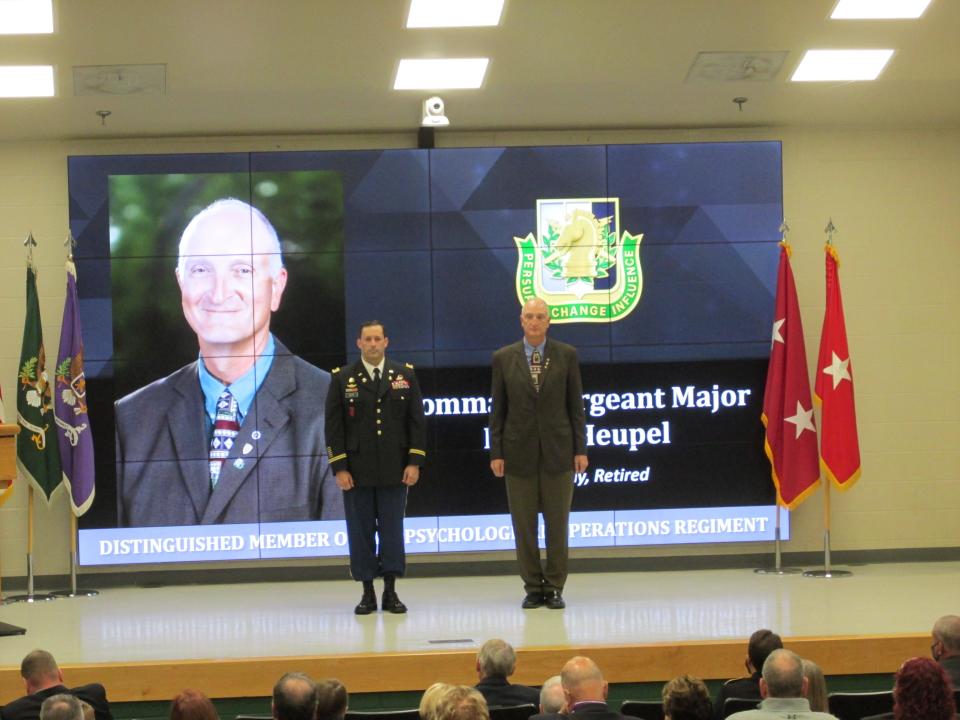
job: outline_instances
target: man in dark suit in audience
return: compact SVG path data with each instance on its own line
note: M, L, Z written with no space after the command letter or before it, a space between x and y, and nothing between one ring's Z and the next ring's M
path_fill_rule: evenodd
M539 701L539 691L527 686L512 684L506 679L515 672L516 654L512 646L501 639L491 639L484 643L477 656L476 665L479 681L475 687L484 697L489 708L525 704L537 705Z
M761 677L761 670L766 659L772 651L782 648L783 644L779 635L768 629L761 629L754 632L749 638L745 668L751 675L726 681L719 691L714 706L715 720L721 720L724 716L724 704L728 698L755 699L759 701L761 698L759 685Z
M313 680L303 673L295 672L290 672L285 674L278 680L273 689L272 710L272 719L277 720L314 720L318 703L318 689Z
M954 690L960 690L960 616L954 615L945 615L936 621L932 631L932 638L931 653L933 658L944 668L952 683Z
M0 709L0 720L39 720L42 703L48 698L60 694L70 694L84 701L94 708L96 720L113 720L104 686L95 683L69 689L63 683L63 674L51 653L43 650L34 650L22 660L20 673L24 681L26 695L9 703Z
M566 702L567 717L577 720L624 720L628 717L608 708L606 701L608 690L608 684L594 661L586 657L575 656L565 664L561 673L561 681Z

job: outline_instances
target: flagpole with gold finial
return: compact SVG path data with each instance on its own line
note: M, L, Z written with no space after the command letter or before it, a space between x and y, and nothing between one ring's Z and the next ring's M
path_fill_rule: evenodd
M775 501L775 528L774 551L775 556L774 567L755 568L754 572L758 574L773 574L777 575L798 574L803 571L798 567L783 567L781 553L781 507L779 503ZM786 243L790 228L785 218L779 228L782 238L782 242Z
M11 603L20 602L30 603L53 600L53 596L48 594L35 594L34 588L33 548L34 532L34 490L32 483L28 483L27 554L27 590L25 594L11 596L6 601ZM34 273L34 279L37 273L34 261L34 249L38 245L31 231L23 243L26 249L26 259L28 270Z
M821 482L824 492L824 570L810 570L803 573L805 577L827 578L852 576L852 571L833 569L831 565L831 542L830 538L831 524L830 519L831 497L829 480L821 478ZM823 231L827 236L827 245L833 245L833 235L838 230L830 217Z
M70 528L69 532L70 542L69 564L70 568L70 589L52 592L53 597L91 597L99 595L99 591L92 589L78 589L77 575L78 557L78 525L77 516L74 512L71 497L70 520ZM76 272L74 264L74 252L77 242L69 230L64 245L67 251L67 258L66 265L68 274L72 272L76 277Z

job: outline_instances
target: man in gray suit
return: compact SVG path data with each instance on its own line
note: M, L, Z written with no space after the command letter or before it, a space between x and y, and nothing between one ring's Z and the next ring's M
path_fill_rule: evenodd
M548 305L541 299L533 298L524 304L520 317L524 338L493 353L492 375L492 409L489 420L491 469L495 477L505 477L508 501L513 523L518 562L526 593L521 607L533 608L545 605L553 610L565 607L562 592L567 577L568 523L573 491L573 472L585 472L587 464L582 384L576 350L568 344L546 339L550 318ZM546 566L541 564L538 542L538 512L542 512L546 533Z
M738 712L728 716L728 720L835 720L834 716L827 713L812 711L807 696L809 682L803 674L801 657L786 649L778 649L771 652L763 664L760 682L760 691L762 699L757 709Z
M186 320L198 337L198 360L116 402L116 438L118 525L124 527L241 523L343 518L342 496L327 465L322 411L331 376L290 353L270 332L271 313L278 310L287 279L276 232L265 216L247 203L232 198L217 201L192 218L181 238L176 273Z

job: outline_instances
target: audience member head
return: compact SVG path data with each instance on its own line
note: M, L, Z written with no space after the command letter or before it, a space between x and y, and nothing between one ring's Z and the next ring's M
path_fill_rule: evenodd
M512 645L501 639L490 639L483 644L478 653L476 661L476 667L478 674L481 679L489 677L499 677L506 678L513 674L516 666L516 655Z
M80 702L83 714L84 720L95 720L95 711L93 707L88 703L82 700Z
M566 707L565 699L560 675L555 675L545 681L541 688L540 694L539 709L540 713L561 713L565 711Z
M316 720L343 720L348 706L348 694L345 686L337 679L332 678L323 680L317 682L318 700L316 714Z
M768 629L761 629L754 632L749 638L748 645L747 670L751 673L761 671L766 660L770 653L775 650L783 648L783 644L779 635Z
M803 674L801 658L792 651L780 648L770 653L763 664L760 685L761 696L775 698L799 698L805 696L807 683Z
M686 675L682 675L671 680L664 685L661 693L665 718L672 720L711 720L714 714L709 692L705 684L699 679Z
M956 712L954 697L951 684L944 670L937 662L925 657L916 657L905 661L896 674L893 693L894 697L894 720L951 720Z
M175 696L171 704L170 713L170 720L219 720L219 716L210 698L201 691L194 689L186 689Z
M829 713L828 705L826 682L822 671L816 663L807 659L802 659L802 668L804 677L807 683L807 688L806 695L811 711Z
M960 655L960 616L954 615L947 615L939 618L935 623L932 630L932 637L931 654L935 660L940 661L949 657Z
M489 711L485 699L476 689L466 686L443 683L435 683L426 690L420 704L419 711L421 720L490 720Z
M420 702L418 710L421 720L433 720L436 716L436 707L441 693L449 684L438 682L431 685L424 692Z
M41 706L39 716L40 720L83 720L83 711L79 699L72 695L67 693L63 693L53 695L45 699Z
M561 674L561 679L568 711L572 711L575 704L588 701L605 702L607 695L608 686L599 668L594 661L589 658L581 656L575 656L564 665Z
M273 689L272 716L275 720L314 720L317 706L317 685L304 673L291 672L285 674L278 680Z
M27 695L32 694L63 683L63 676L52 654L44 650L36 649L23 658L20 672L25 684Z

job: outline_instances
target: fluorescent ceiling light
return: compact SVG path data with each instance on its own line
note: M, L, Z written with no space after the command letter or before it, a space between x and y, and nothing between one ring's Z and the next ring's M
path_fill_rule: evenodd
M839 0L830 17L834 19L917 19L922 15L932 0Z
M503 6L503 0L411 0L406 28L469 27L495 26L499 24Z
M54 97L54 75L52 66L45 66L0 66L0 97L5 98L28 97Z
M53 32L53 13L51 0L0 0L0 34L48 34Z
M808 50L790 79L794 81L850 81L873 80L877 78L894 52L892 49L866 49L864 50Z
M459 59L401 59L394 84L396 90L414 89L431 90L454 89L475 89L481 87L489 60L488 58L463 58Z

